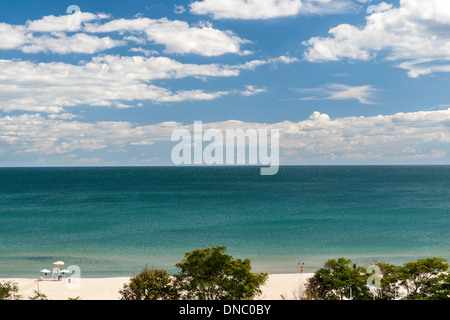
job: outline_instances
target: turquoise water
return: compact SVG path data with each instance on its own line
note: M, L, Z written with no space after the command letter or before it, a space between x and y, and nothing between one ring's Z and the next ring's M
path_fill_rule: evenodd
M78 168L0 168L0 277L37 276L42 268L52 268L52 261L63 260L68 265L79 265L83 277L131 276L134 272L138 272L147 264L174 272L174 265L183 258L185 252L210 246L225 245L234 258L250 258L255 271L276 273L298 272L298 261L305 262L305 272L311 272L320 267L328 259L343 256L362 263L373 258L396 264L432 256L449 258L450 202L450 166L304 166L298 167L281 167L276 176L261 176L258 167L176 167Z

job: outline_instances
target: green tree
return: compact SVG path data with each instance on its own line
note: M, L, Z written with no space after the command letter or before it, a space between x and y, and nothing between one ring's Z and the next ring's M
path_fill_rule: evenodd
M47 295L44 294L37 291L38 290L33 290L34 294L34 296L28 298L31 300L48 300L48 299Z
M377 291L376 289L376 294L378 299L387 300L391 300L396 299L399 295L401 287L401 267L381 262L375 264L380 268L381 274L381 286Z
M136 275L130 279L130 281L124 285L123 289L118 292L121 294L121 300L175 300L178 296L173 284L173 279L167 271L155 269L149 269L147 264L140 274Z
M251 264L249 259L242 260L240 259L234 260L232 256L225 254L227 247L219 246L187 252L184 259L175 266L180 269L180 273L176 275L176 281L177 291L181 293L183 299L196 300L243 300L252 299L257 295L261 293L260 286L264 284L268 279L268 275L264 274L255 274L251 272Z
M378 266L381 272L380 277L380 288L376 289L376 295L377 299L389 299L399 298L402 293L402 299L411 300L446 300L450 299L450 275L447 271L449 266L444 258L432 258L420 259L415 262L408 262L401 266L397 266L385 263L374 262L370 263ZM350 267L352 261L342 258L335 260L329 260L325 262L324 267L316 271L312 277L308 280L306 294L312 299L335 300L345 299L349 298L349 293L351 287L352 289L352 299L373 299L366 282L372 274L367 272L367 269L362 267L354 268Z
M406 289L407 293L404 299L409 300L423 300L434 299L438 297L443 298L446 291L448 300L448 277L445 273L448 269L449 265L447 264L445 259L433 257L431 258L420 259L415 262L411 262L405 263L403 267L400 270L401 284Z
M425 285L422 291L424 301L425 300L450 300L450 274L446 273L443 273L438 276L432 279L431 278L432 283Z
M19 291L17 283L13 281L2 281L0 284L0 300L11 300L16 298L16 294Z
M311 299L318 300L335 300L350 299L350 291L351 293L351 298L356 300L367 299L369 298L369 291L366 285L366 283L368 276L364 267L352 267L352 261L341 257L337 260L333 259L329 260L324 263L324 267L316 271L312 277L308 279L306 287L306 293Z

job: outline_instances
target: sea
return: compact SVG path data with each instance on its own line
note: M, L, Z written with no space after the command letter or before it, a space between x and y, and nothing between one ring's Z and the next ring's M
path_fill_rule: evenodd
M400 265L407 262L429 257L450 258L450 166L282 166L275 176L261 176L259 167L195 167L78 167L0 168L0 278L25 277L38 277L42 269L51 269L58 259L66 264L60 268L79 267L80 277L128 277L138 273L146 266L177 273L176 264L184 258L186 252L208 247L225 246L227 253L237 259L250 259L254 272L277 273L298 273L302 263L306 274L322 267L325 261L343 257L361 265L378 261Z

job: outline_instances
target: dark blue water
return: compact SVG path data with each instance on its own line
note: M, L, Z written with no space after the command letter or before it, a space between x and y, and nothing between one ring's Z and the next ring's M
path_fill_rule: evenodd
M146 264L176 272L174 265L183 258L185 252L211 246L224 245L235 258L251 258L255 272L298 272L298 261L305 262L305 272L311 272L321 266L325 260L342 256L361 262L374 258L396 264L432 256L449 258L450 212L450 166L316 166L312 167L281 167L276 176L261 176L259 168L245 167L196 167L70 168L0 168L0 277L25 276L37 276L42 268L51 268L53 261L62 260L67 264L81 267L82 276L129 276L141 270Z

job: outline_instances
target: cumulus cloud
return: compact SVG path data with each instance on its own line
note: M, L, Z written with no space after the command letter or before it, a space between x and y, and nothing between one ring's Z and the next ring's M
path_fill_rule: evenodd
M115 40L109 37L100 37L83 33L78 33L69 35L68 32L73 31L67 23L68 16L46 16L38 20L29 20L23 25L12 25L4 23L0 23L0 49L5 50L17 49L25 53L35 53L44 52L61 54L76 53L82 53L91 54L124 45L127 42L120 40ZM82 13L80 16L80 23L85 23L89 21L105 19L109 15L101 14Z
M348 12L357 9L352 1L348 0L229 0L225 1L221 0L204 0L202 1L195 1L190 4L190 11L195 14L203 15L207 14L212 15L214 19L241 19L250 20L269 19L293 16L300 14L331 14Z
M401 0L399 7L394 7L390 4L382 3L367 16L367 22L364 27L342 24L330 29L328 37L314 37L302 43L307 47L305 53L305 59L312 62L338 61L343 59L370 60L375 58L379 55L385 55L385 59L392 61L399 61L398 67L406 69L410 77L416 77L434 72L450 72L450 35L447 31L450 25L450 2L443 0Z
M25 114L18 116L8 116L0 118L0 141L14 148L18 154L29 153L44 155L70 153L76 151L93 151L127 145L137 145L142 144L144 140L147 145L151 145L153 140L170 139L169 132L177 126L175 122L160 123L156 125L142 126L137 126L127 122L104 122L88 123L77 121L65 121L58 118L51 117L47 118L39 114Z
M300 13L308 15L314 14L317 15L333 14L354 13L358 10L360 6L350 0L304 0L302 8ZM361 1L356 0L360 3Z
M189 77L237 76L239 72L216 64L206 65L183 64L167 57L130 57L106 56L93 58L90 62L79 65L74 65L63 63L36 63L24 61L0 60L0 67L3 71L0 75L0 108L5 111L18 110L16 109L43 112L61 112L64 107L81 105L100 106L115 106L120 108L125 105L117 102L125 101L148 100L158 102L170 102L188 100L209 100L225 94L220 92L207 93L200 90L175 92L153 85L150 81L160 79L169 79Z
M146 40L159 44L164 45L166 53L177 53L181 54L192 53L207 56L216 56L228 53L241 54L240 46L248 41L239 37L230 31L223 31L216 29L210 24L191 26L186 22L177 20L173 21L166 18L156 19L140 18L134 19L116 19L103 24L97 23L90 23L86 24L83 30L92 33L127 32L145 35Z
M25 24L27 31L34 32L48 33L57 32L71 32L76 31L71 23L70 19L74 15L65 15L57 16L51 15L49 16L44 16L43 18L35 20L28 20ZM87 12L79 12L79 19L80 27L85 23L94 21L99 20L110 18L110 15L102 13L96 14L91 13Z
M210 24L205 24L193 26L184 21L175 20L173 21L166 18L154 19L139 17L132 19L117 19L109 20L110 16L106 14L95 14L82 12L79 27L75 31L68 21L70 15L56 16L46 16L41 19L28 21L23 25L12 25L0 22L0 50L16 49L28 53L48 52L57 54L80 53L90 54L125 45L130 41L144 44L148 42L165 46L165 52L173 54L196 54L204 56L219 56L227 53L240 54L247 54L247 50L241 51L241 45L249 42L228 30L224 31L216 29ZM110 36L102 37L95 35L99 33L112 33L114 37Z
M300 159L306 159L342 161L349 159L358 159L364 161L378 159L384 161L394 160L399 161L408 159L442 158L446 156L445 152L450 142L448 131L450 116L450 109L445 110L425 112L398 113L393 115L381 115L374 117L351 117L332 119L327 115L316 112L308 120L294 124L288 122L284 123L287 129L283 131L286 140L285 147L296 150ZM414 150L413 154L406 155L400 151L405 149Z
M27 40L26 33L26 28L22 26L9 25L9 24L1 22L0 25L0 49L3 50L15 49L19 47L24 44Z
M290 16L298 14L302 6L302 0L250 0L246 1L242 0L232 0L228 1L212 0L205 0L203 1L196 1L190 4L190 11L195 14L212 14L215 19L231 18L236 19L268 19L272 18Z
M393 161L404 161L441 160L446 159L450 138L448 131L450 124L450 109L435 111L425 111L368 117L349 117L332 119L329 115L314 112L308 119L298 122L286 121L272 124L262 123L251 123L234 120L219 122L203 123L203 130L216 129L224 133L226 129L268 129L278 129L280 133L281 164L296 163L342 163L355 161L363 163L375 160L379 163ZM9 154L32 155L37 159L42 156L57 154L70 154L78 152L89 152L89 158L98 158L99 155L120 150L125 153L132 147L151 148L158 143L166 143L169 148L162 150L168 155L158 154L159 158L170 156L171 135L174 130L183 128L192 132L194 124L185 124L174 122L167 122L149 125L142 125L123 121L86 123L73 118L69 115L63 116L58 115L45 117L39 114L6 116L0 118L0 147L10 150Z
M98 37L80 33L69 36L64 33L53 33L52 36L45 35L39 37L35 37L29 42L23 45L20 49L25 53L32 53L47 52L61 54L77 53L92 54L123 45L127 42L118 40L114 40L109 37Z
M61 62L39 63L28 61L6 60L0 60L0 110L6 111L19 110L56 113L63 111L65 107L70 107L82 105L95 106L113 106L117 108L131 107L140 101L167 102L179 102L189 100L212 100L226 95L236 93L234 89L209 92L198 89L173 91L151 83L157 80L178 79L189 77L204 79L212 77L236 77L246 68L240 65L204 64L191 64L183 63L167 57L145 57L141 56L123 57L110 55L101 57L95 57L90 61L75 65ZM266 60L264 64L273 61L281 61L285 63L292 63L286 58ZM254 94L262 91L252 88Z

